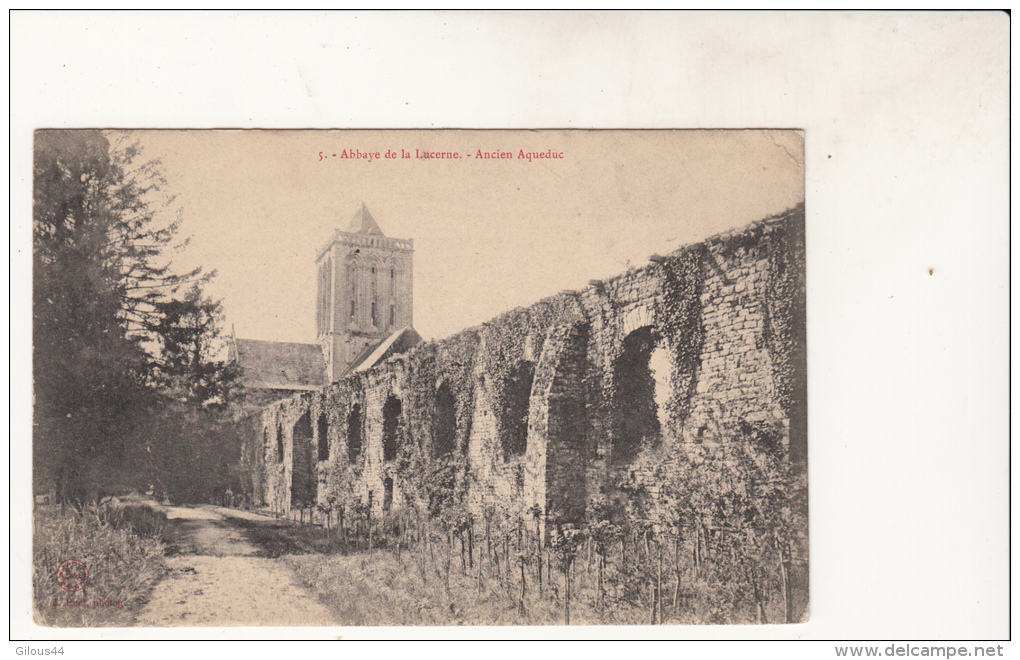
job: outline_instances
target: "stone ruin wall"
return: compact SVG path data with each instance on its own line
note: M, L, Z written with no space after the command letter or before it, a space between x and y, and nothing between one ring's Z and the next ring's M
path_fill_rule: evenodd
M243 455L252 474L252 498L279 512L308 502L328 508L353 498L371 506L374 515L405 504L398 461L384 455L387 400L401 402L394 427L398 445L415 447L429 456L444 442L466 460L466 501L477 517L489 506L538 508L552 520L580 522L592 497L611 491L615 476L629 472L630 462L614 453L614 441L620 434L622 414L631 403L614 383L628 334L650 328L658 350L670 360L669 374L655 373L670 384L665 397L656 396L663 442L700 442L705 438L736 438L767 431L789 446L795 460L806 461L806 384L803 207L691 246L610 279L592 282L580 292L568 291L442 340L426 343L317 392L297 395L265 407L249 430ZM453 396L454 439L437 439L437 391L443 386ZM533 374L525 403L509 401L508 375L515 366ZM526 449L507 449L514 433L505 416L519 404L527 419ZM361 452L352 455L349 444L354 406L361 410Z

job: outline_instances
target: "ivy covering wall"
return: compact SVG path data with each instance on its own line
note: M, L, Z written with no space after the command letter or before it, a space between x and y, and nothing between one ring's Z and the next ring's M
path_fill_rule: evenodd
M426 342L371 369L327 386L321 394L273 404L263 415L261 432L292 442L294 424L307 407L313 421L325 413L329 459L315 463L316 503L327 508L373 493L374 506L381 507L385 479L395 479L398 503L434 512L444 507L465 506L474 484L468 448L482 380L499 442L484 449L489 490L496 479L508 482L500 492L518 492L524 487L522 463L536 451L546 466L546 428L529 427L529 412L544 402L534 396L562 396L554 387L540 394L537 379L571 381L570 406L557 406L584 420L557 439L559 454L575 462L552 481L544 472L537 476L547 500L577 502L577 497L561 490L575 488L590 502L626 490L626 479L612 478L611 444L621 429L620 407L634 403L620 394L628 388L619 366L629 333L647 327L648 344L638 352L639 364L653 347L664 349L669 356L671 393L665 402L667 422L660 431L662 439L681 444L724 437L782 443L796 462L806 455L806 355L803 209L802 205L783 214L654 259L650 265L509 312L443 340ZM264 482L262 497L279 502L287 475L267 447L261 461L249 450L248 469L263 472L265 478L251 478L253 498ZM581 346L556 359L556 373L539 377L535 373L552 332L583 326ZM397 459L381 462L381 406L392 396L400 400ZM356 404L361 410L362 448L352 463L349 443L350 413ZM322 430L316 425L310 455L317 456ZM650 393L636 387L641 406L648 405ZM637 458L625 458L627 479ZM244 432L257 437L256 424ZM437 405L441 390L446 404Z

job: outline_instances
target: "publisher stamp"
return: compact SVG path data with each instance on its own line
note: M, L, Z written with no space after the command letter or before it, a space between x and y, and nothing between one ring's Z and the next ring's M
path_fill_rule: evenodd
M55 578L59 586L64 590L73 593L80 591L87 585L90 577L89 571L85 563L75 559L71 559L61 564L56 571Z

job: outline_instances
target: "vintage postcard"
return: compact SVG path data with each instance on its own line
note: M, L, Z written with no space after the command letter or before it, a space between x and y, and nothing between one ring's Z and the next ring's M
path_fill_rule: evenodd
M33 269L33 577L35 621L42 626L378 626L794 623L808 618L807 403L804 132L765 130L38 130L34 136Z

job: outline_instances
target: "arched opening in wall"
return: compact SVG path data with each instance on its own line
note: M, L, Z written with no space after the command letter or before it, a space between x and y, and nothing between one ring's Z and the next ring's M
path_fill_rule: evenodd
M528 421L530 402L530 397L533 383L535 363L528 361L522 361L517 368L513 371L505 384L505 393L504 426L501 439L505 457L519 456L526 453L527 446Z
M657 338L651 326L646 326L633 331L624 339L622 352L614 364L614 379L616 390L614 400L614 433L612 441L612 462L625 463L633 460L645 444L654 446L659 442L661 429L656 398L656 382L650 367L651 358L657 342Z
M317 421L318 441L318 461L325 461L329 460L330 452L330 448L328 434L328 424L326 415L323 411L319 416Z
M282 463L284 459L284 453L283 430L282 424L278 424L276 430L276 461Z
M312 450L313 432L310 411L305 410L293 427L292 434L292 463L291 480L292 504L303 506L314 500L315 490L315 482L312 476L313 471Z
M348 418L347 440L348 452L348 458L350 463L355 463L360 456L362 448L362 428L363 426L361 408L359 404L354 404Z
M447 382L443 381L436 393L436 402L433 415L433 456L440 457L453 453L456 448L456 415L455 398Z
M384 406L383 413L383 461L387 462L395 460L397 456L398 444L399 422L402 407L399 399L391 395L388 398Z
M306 410L296 423L293 432L293 437L295 444L300 443L309 443L312 438L312 429L310 419L310 413Z
M384 484L383 507L384 511L389 511L392 506L394 490L394 479L390 476L386 476L384 479Z
M654 380L654 400L657 411L657 416L660 427L660 436L665 436L669 425L669 410L667 404L672 394L673 389L672 382L672 363L669 351L661 345L656 345L652 350L649 361L649 367Z

